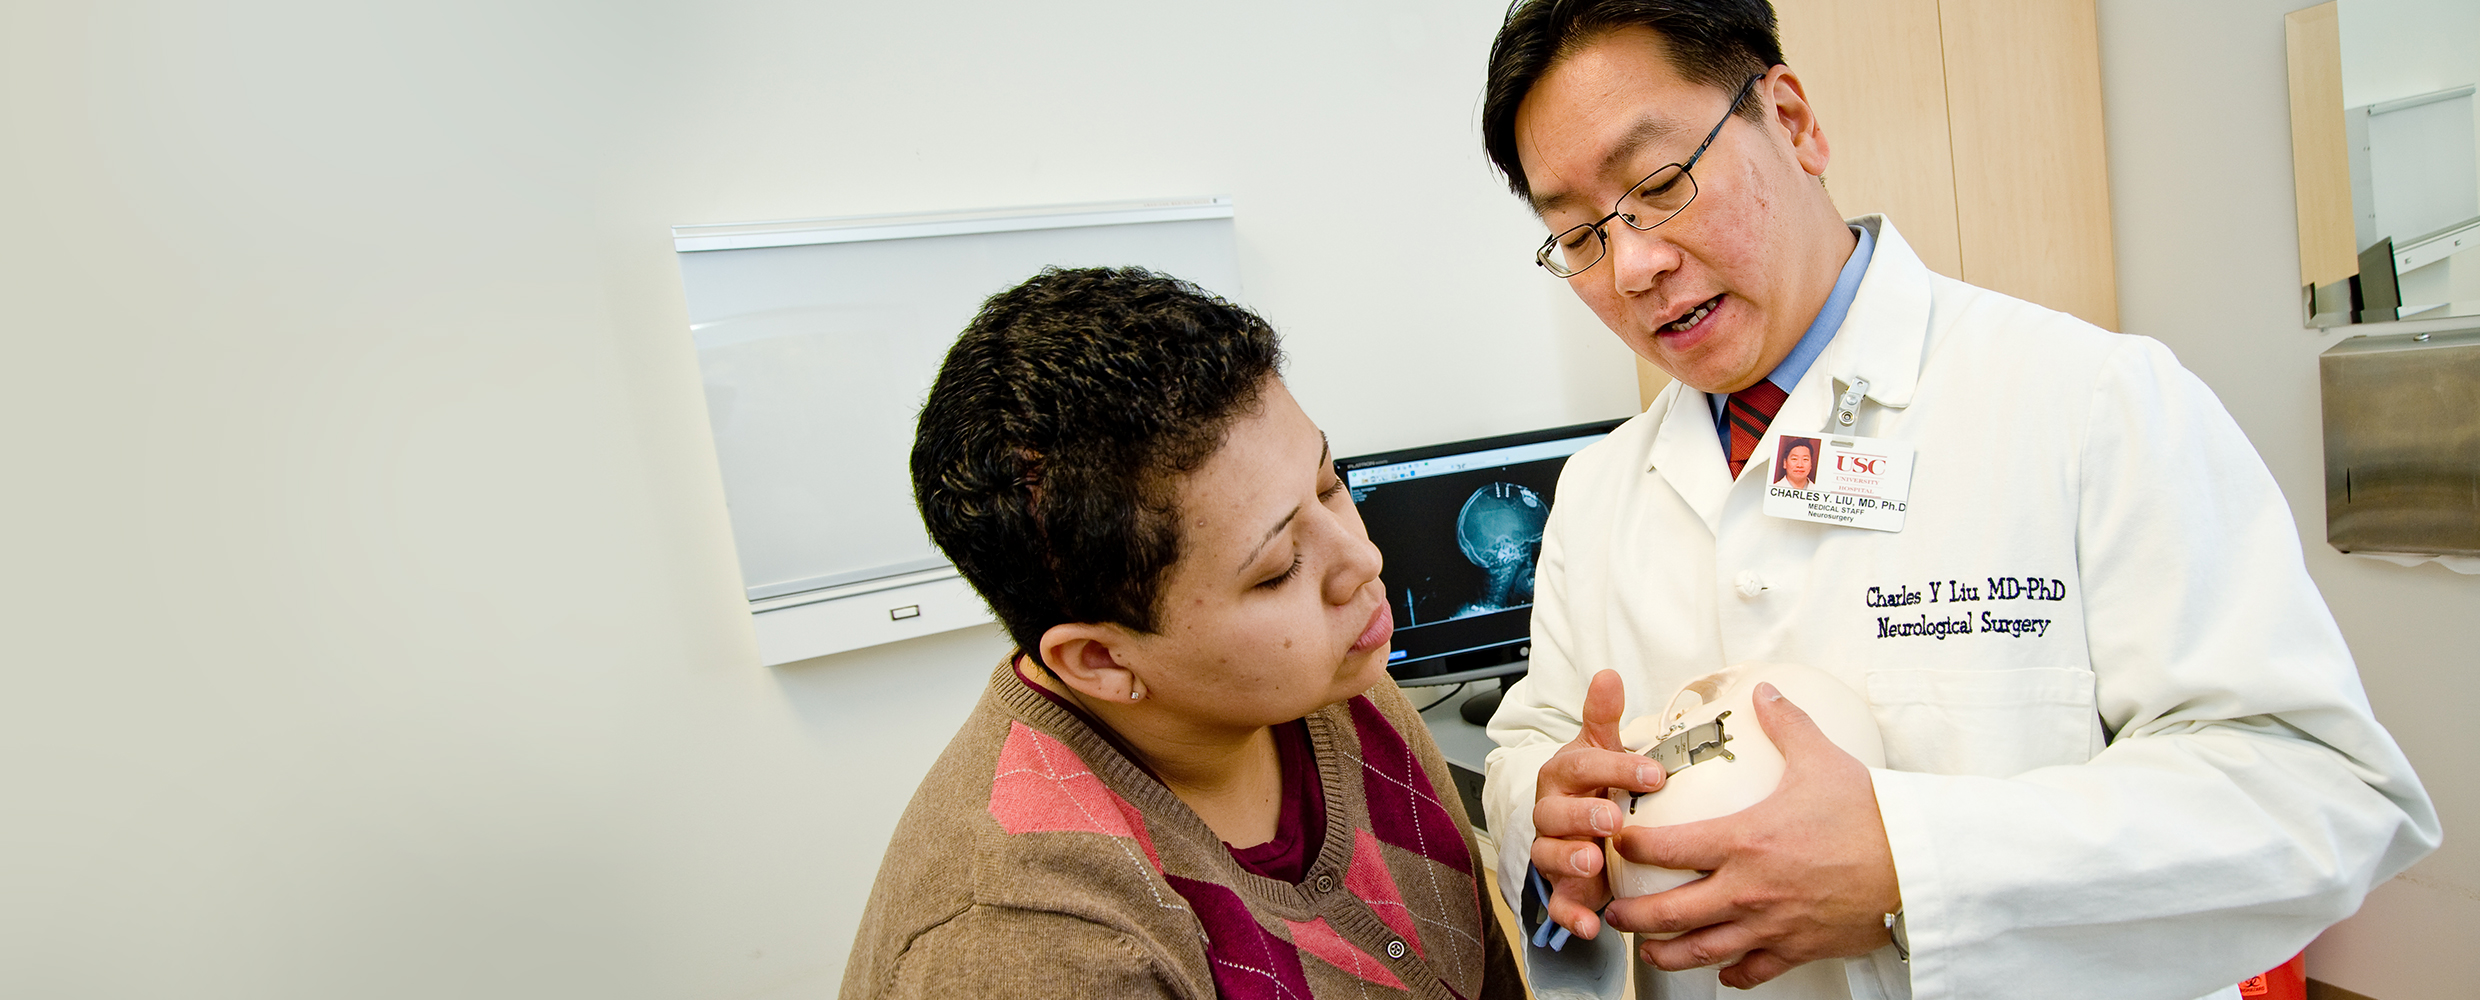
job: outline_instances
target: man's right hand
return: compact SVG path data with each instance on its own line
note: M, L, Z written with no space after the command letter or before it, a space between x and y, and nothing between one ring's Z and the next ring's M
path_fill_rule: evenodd
M1646 793L1661 788L1664 775L1659 765L1645 756L1625 752L1618 732L1624 705L1623 681L1615 671L1603 670L1592 679L1583 708L1581 734L1553 755L1539 770L1533 819L1536 835L1531 852L1532 864L1553 888L1547 907L1549 919L1587 939L1595 938L1602 924L1596 913L1610 901L1601 839L1620 829L1620 810L1605 794L1611 787Z

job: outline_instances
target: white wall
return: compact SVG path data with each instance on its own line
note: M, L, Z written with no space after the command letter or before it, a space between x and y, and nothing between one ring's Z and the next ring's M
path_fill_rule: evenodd
M2374 893L2359 915L2327 934L2310 953L2310 975L2380 1000L2469 995L2480 970L2469 929L2480 924L2480 849L2467 836L2480 822L2480 759L2470 735L2480 711L2480 674L2473 671L2480 624L2480 577L2457 576L2435 565L2405 568L2340 555L2324 542L2323 474L2316 355L2352 332L2324 334L2301 329L2282 16L2300 0L2189 0L2177 4L2100 0L2098 7L2123 329L2162 339L2221 396L2271 467L2296 513L2309 565L2353 648L2373 705L2407 752L2440 807L2448 839L2441 851ZM2433 322L2404 330L2447 328Z
M692 223L1198 194L1235 195L1248 295L1290 336L1296 392L1346 452L1622 415L1635 403L1627 357L1524 259L1538 232L1485 166L1473 133L1481 64L1500 1L1153 3L225 2L21 0L0 7L0 518L0 995L58 997L756 997L831 994L895 811L966 708L1003 644L989 627L770 671L755 667L666 226Z
M2480 82L2480 7L2459 0L2342 0L2338 15L2344 107L2356 107Z
M1482 55L1502 5L1493 0L1235 4L333 3L20 0L0 14L0 470L0 995L60 997L772 997L831 993L892 815L1003 645L987 628L766 671L754 666L666 230L669 224L1205 193L1235 194L1249 295L1290 335L1297 393L1349 451L1610 416L1633 408L1631 367L1561 290L1523 262L1536 231L1484 167L1472 130ZM2157 5L2103 0L2101 14L2125 325L2164 338L2223 394L2280 476L2377 701L2460 830L2480 807L2468 737L2480 581L2344 559L2322 545L2313 355L2330 341L2297 329L2280 23L2276 0ZM2454 936L2480 916L2480 852L2454 844L2380 893L2319 957L2319 976L2387 1000L2448 994L2477 958Z

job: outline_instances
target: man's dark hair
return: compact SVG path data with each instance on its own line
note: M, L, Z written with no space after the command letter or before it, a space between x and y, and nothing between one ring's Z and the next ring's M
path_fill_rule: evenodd
M1519 197L1531 199L1530 185L1516 152L1515 119L1520 105L1543 74L1561 60L1616 30L1644 26L1659 35L1667 49L1672 67L1684 80L1735 94L1749 78L1783 62L1773 10L1767 0L1517 0L1510 8L1490 52L1482 111L1482 128L1486 151ZM1743 116L1762 121L1767 104L1749 100L1738 110Z
M1108 623L1154 633L1161 583L1179 553L1178 476L1195 470L1219 448L1232 421L1254 408L1282 362L1278 338L1263 318L1177 279L1137 268L1050 269L988 299L947 354L921 412L911 462L915 499L931 538L984 598L1019 648L1038 657L1041 635L1053 625L1076 622Z

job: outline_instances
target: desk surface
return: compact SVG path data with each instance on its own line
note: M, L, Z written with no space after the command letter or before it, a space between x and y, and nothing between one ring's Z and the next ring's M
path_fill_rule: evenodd
M1467 684L1460 693L1447 695L1456 686L1403 688L1406 695L1416 706L1436 701L1440 703L1421 713L1443 756L1452 764L1478 774L1483 773L1486 755L1497 746L1481 727L1465 721L1460 714L1462 702L1473 695L1489 689L1496 680Z

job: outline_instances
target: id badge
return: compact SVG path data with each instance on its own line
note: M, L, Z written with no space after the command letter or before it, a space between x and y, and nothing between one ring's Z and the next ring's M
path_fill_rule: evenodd
M1800 436L1780 436L1762 509L1768 516L1892 532L1901 531L1905 519L1914 452L1910 444L1892 440L1836 435Z

